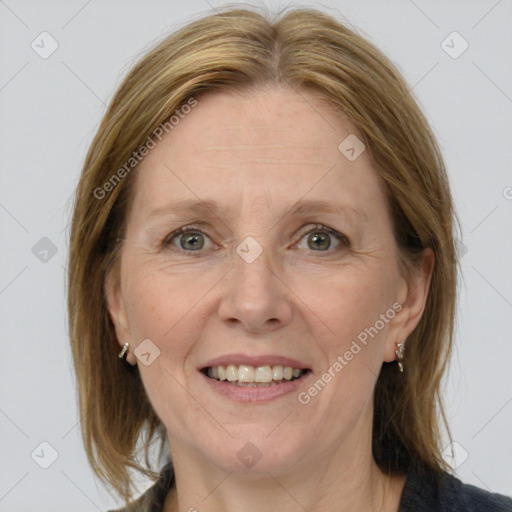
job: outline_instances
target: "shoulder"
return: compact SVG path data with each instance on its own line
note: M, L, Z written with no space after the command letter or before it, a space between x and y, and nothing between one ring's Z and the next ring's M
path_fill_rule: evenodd
M408 472L400 504L399 512L512 512L512 498L497 493L493 493L463 482L456 477L446 472L436 473L422 466L417 466Z
M171 462L168 462L161 470L157 482L155 483L143 493L140 497L121 508L114 510L110 510L107 512L162 512L165 500L168 493L174 484L174 470Z

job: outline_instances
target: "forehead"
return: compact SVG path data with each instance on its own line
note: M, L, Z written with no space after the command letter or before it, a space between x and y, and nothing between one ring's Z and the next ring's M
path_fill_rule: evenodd
M248 153L253 146L265 146L269 150L273 148L281 150L288 148L296 154L319 143L325 147L334 141L325 138L327 131L337 140L335 133L339 131L341 126L350 132L357 131L327 101L311 90L296 91L287 87L267 86L259 88L210 92L199 98L197 107L181 124L179 137L191 147L200 147L206 150L205 143L212 144L208 149L222 151L224 145L229 145L229 154ZM187 130L194 121L196 126L191 130ZM276 157L282 152L276 151Z
M248 205L265 202L270 208L281 203L292 203L307 195L308 199L340 201L364 211L372 207L385 206L382 186L364 151L356 160L349 161L339 149L340 144L349 137L363 138L354 127L325 100L307 90L294 91L287 88L270 87L241 91L220 91L199 96L197 106L179 122L145 158L137 170L134 202L135 210L145 216L175 200L201 200L209 198L233 208L243 203Z

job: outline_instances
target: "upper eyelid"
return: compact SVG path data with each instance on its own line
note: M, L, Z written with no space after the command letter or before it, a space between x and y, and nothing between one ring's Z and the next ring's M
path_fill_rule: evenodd
M322 224L317 223L312 227L308 227L308 225L304 226L298 230L298 234L302 235L305 234L309 233L316 230L321 231L326 231L332 233L332 234L347 238L346 235L333 228L331 228Z

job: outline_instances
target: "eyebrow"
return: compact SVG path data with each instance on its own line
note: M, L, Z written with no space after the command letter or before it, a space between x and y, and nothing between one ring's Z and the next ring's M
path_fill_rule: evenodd
M223 215L235 215L239 212L239 208L228 207L227 208L212 200L204 200L187 199L176 201L163 207L155 209L148 216L149 220L166 215L197 214L214 216ZM303 217L314 214L334 214L347 213L352 214L363 219L367 219L368 217L365 211L355 206L340 203L334 204L330 202L319 200L300 200L289 208L283 210L281 217L290 215L294 216Z

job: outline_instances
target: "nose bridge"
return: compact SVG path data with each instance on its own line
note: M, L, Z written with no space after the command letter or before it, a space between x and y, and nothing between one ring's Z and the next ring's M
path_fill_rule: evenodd
M279 292L276 282L276 278L273 261L275 257L275 249L268 236L258 237L258 240L251 236L246 238L235 248L235 267L233 273L233 291L238 298L237 302L249 304L253 303L254 307L275 300L276 296Z
M253 286L263 285L268 286L273 277L275 277L273 268L276 248L274 247L270 236L264 235L257 238L250 236L243 239L237 246L235 250L236 255L235 260L235 271L239 279L250 282Z
M219 312L223 320L237 321L245 325L247 329L255 331L267 327L271 324L288 322L291 314L290 306L287 302L285 288L283 284L277 275L275 260L276 253L270 234L265 234L257 239L251 236L245 237L236 247L234 253L234 268L229 274L226 292L222 299Z

